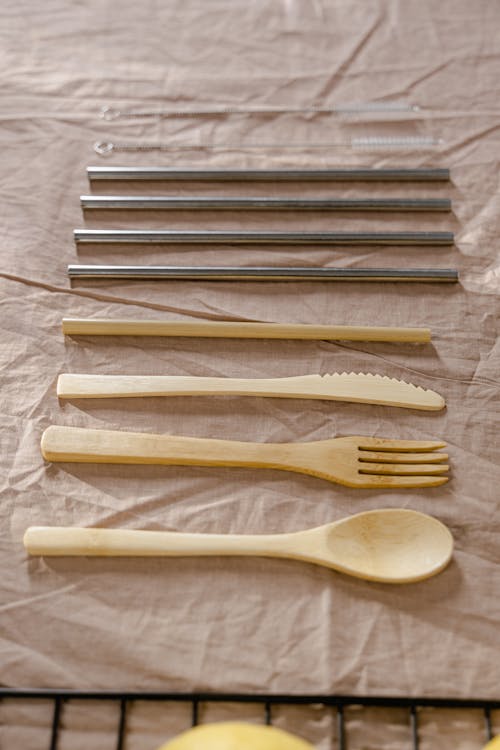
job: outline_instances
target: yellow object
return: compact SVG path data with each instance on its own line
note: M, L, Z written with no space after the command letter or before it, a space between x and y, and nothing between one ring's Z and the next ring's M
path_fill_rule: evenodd
M270 535L199 534L144 530L66 527L29 527L24 534L24 546L30 555L75 556L168 556L245 555L297 559L325 566L344 573L368 580L390 583L406 583L423 580L443 570L451 559L454 539L448 529L437 519L409 509L379 509L348 516L335 522L304 531Z
M275 727L233 722L222 722L197 726L183 733L160 747L158 750L315 750L311 744L289 733Z
M64 527L29 527L24 534L24 546L30 555L75 556L153 556L250 555L296 559L322 565L363 579L389 583L408 583L425 579L443 570L451 559L454 539L448 529L437 519L409 509L380 509L360 513L323 526L292 533L255 535L203 534L144 530Z
M338 340L428 343L431 339L431 331L426 328L410 328L314 325L213 321L193 321L129 320L63 318L62 327L64 335L130 335L235 338L253 338L323 340Z
M486 746L484 746L483 750L500 750L500 735L495 736L490 742L488 742Z
M445 446L444 442L390 439L362 436L351 436L306 442L282 443L244 442L240 441L96 429L51 425L44 431L41 441L42 456L48 461L61 462L193 466L223 466L279 469L308 474L351 487L370 488L399 488L434 487L446 483L449 478L445 475L449 467L442 463L448 456L434 451Z
M241 378L186 376L103 375L66 373L59 375L57 386L58 398L93 398L198 395L248 395L265 397L315 399L384 405L423 410L439 410L444 408L445 402L442 396L431 390L426 390L407 382L370 373L345 373L314 374L281 378Z

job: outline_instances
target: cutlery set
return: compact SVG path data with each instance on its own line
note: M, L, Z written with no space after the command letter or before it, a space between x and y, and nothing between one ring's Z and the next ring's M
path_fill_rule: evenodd
M285 534L247 535L196 534L84 528L32 527L25 532L24 545L32 555L169 556L216 555L252 555L303 560L370 581L405 583L422 580L441 571L452 557L452 535L440 521L412 510L384 509L356 514L321 527ZM448 480L444 442L348 436L304 443L257 443L50 425L41 439L42 456L49 462L250 467L298 472L352 488L395 489L438 487ZM57 392L60 399L169 397L196 396L223 397L244 396L335 401L428 411L441 411L446 403L440 394L416 385L378 374L341 372L273 378L225 378L221 377L112 375L64 373L58 377ZM83 319L64 318L64 335L174 336L228 338L377 341L427 343L431 337L429 329L225 322ZM452 232L403 232L391 233L75 230L75 243L188 243L205 244L452 245ZM70 278L146 278L240 280L458 281L455 269L236 268L147 266L71 266L67 267ZM189 198L137 196L80 196L83 209L136 209L325 210L450 211L448 199L385 199ZM450 175L447 169L223 170L207 170L123 167L88 167L89 180L338 181L447 181Z

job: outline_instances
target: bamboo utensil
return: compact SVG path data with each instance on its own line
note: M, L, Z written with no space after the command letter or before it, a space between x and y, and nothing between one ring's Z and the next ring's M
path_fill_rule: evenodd
M329 524L299 532L265 535L186 534L174 532L108 529L49 527L29 527L24 536L24 546L30 555L77 556L199 556L228 555L288 558L321 565L358 578L387 583L409 583L423 580L442 571L450 561L453 549L453 538L448 529L437 519L412 510L400 509L380 509L357 514Z
M446 444L436 441L393 440L380 438L355 436L303 443L257 443L93 429L59 426L51 426L44 431L41 442L42 455L47 461L58 462L214 466L232 466L281 469L311 475L351 487L368 488L399 488L439 486L447 481L446 473L449 467L440 462L447 460L447 455L436 451Z
M213 321L188 321L108 319L62 318L62 330L65 335L128 335L234 338L325 340L374 341L381 342L405 342L428 343L431 339L431 331L427 328L380 327L362 326L340 326L296 324L239 322Z
M373 374L336 373L324 375L309 375L279 378L261 378L255 379L185 376L143 376L121 375L65 374L58 376L57 395L61 398L93 398L198 395L256 395L264 397L317 399L392 406L432 411L443 409L445 405L444 399L438 393L395 379Z
M417 212L421 211L446 212L451 210L451 203L450 199L430 198L418 199L378 198L350 199L326 198L316 198L312 199L296 198L245 197L241 198L227 197L128 196L105 196L81 195L80 200L82 209L169 210L288 210L367 211L402 211Z
M308 267L303 268L291 267L213 267L139 266L97 265L69 264L68 269L69 278L96 279L100 278L139 280L145 279L213 281L306 281L419 282L439 282L454 283L458 281L458 272L454 269L428 269L356 268Z
M319 231L315 232L259 231L243 231L225 230L221 231L203 230L113 230L75 229L73 233L76 244L88 243L163 244L237 244L300 245L308 244L317 245L419 245L448 246L453 244L454 236L452 232L331 232Z
M448 181L451 175L448 168L352 168L328 169L203 169L156 167L120 167L90 166L86 169L89 181L104 180L159 180L226 181L389 181L393 182L424 181Z

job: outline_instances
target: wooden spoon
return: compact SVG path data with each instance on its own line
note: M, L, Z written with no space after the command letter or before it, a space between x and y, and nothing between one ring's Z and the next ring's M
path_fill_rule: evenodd
M29 527L24 536L24 545L29 554L60 556L182 556L231 555L278 557L302 560L331 568L362 579L391 583L408 583L422 580L440 572L450 561L453 548L453 539L448 529L436 519L416 511L403 509L382 509L360 513L329 524L299 532L270 535L191 534L137 530L51 527Z

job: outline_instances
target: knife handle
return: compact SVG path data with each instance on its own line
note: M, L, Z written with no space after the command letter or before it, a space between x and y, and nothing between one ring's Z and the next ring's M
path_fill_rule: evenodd
M323 391L318 390L319 385L323 384L320 376L297 376L281 378L256 378L252 379L236 378L188 376L150 376L71 374L60 374L57 384L57 396L62 399L79 398L93 398L198 395L229 395L291 398L324 399L330 397ZM335 397L333 392L330 398Z

